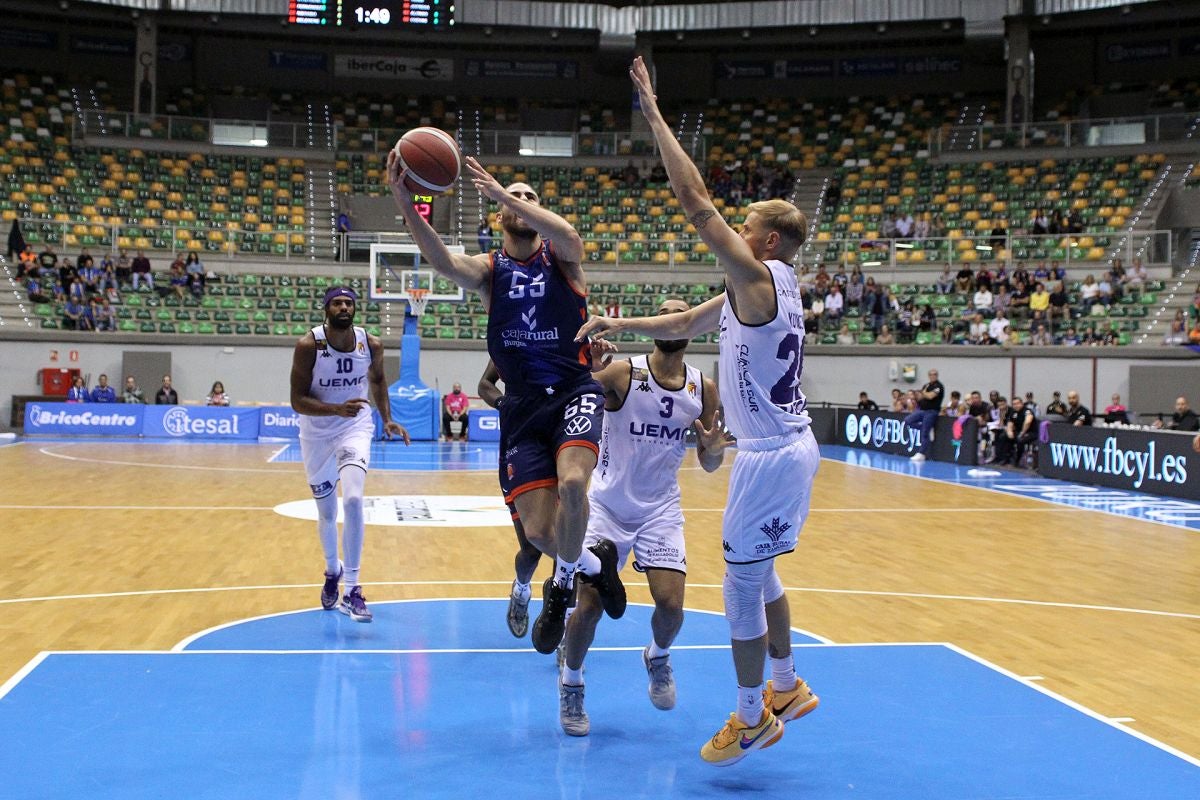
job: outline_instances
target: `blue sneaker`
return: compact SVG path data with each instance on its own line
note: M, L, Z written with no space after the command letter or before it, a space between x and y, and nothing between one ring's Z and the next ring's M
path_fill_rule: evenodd
M342 613L347 615L356 622L367 623L372 621L373 615L367 607L362 593L361 586L354 586L348 594L344 595L338 609Z
M343 566L340 561L336 574L324 573L324 582L321 594L321 604L323 609L330 610L334 608L338 601L339 593L339 584L344 572Z

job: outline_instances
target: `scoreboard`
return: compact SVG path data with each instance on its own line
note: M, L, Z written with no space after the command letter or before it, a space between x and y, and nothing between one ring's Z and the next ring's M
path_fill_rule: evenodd
M421 2L414 0L288 0L288 23L300 25L343 27L365 27L390 28L413 27L442 28L454 25L455 0L428 0Z

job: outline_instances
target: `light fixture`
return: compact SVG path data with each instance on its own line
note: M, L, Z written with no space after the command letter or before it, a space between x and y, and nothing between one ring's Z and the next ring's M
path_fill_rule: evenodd
M887 25L884 23L879 23L876 27L876 32L883 35L887 30Z
M975 245L975 249L979 251L990 251L993 249L991 245Z
M912 249L913 245L910 243L899 242L894 245L898 249Z
M943 31L949 31L952 26L951 21L947 19L942 21L941 26Z
M493 34L493 30L490 26L483 28L483 32L485 36L492 36Z
M743 39L749 39L751 35L750 29L742 29L741 35Z
M818 32L818 28L815 26L810 26L808 30L809 36L815 37Z
M552 29L549 34L551 39L555 40L559 38L560 32L556 29Z
M882 265L882 261L866 261L862 262L861 266L866 267L873 267Z

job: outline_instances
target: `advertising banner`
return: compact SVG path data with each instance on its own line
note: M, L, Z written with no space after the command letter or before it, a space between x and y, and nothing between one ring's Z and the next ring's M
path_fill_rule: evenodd
M29 434L114 435L139 436L142 430L145 406L140 404L106 403L72 403L32 402L25 405L24 433Z
M258 432L260 438L299 439L299 423L300 415L289 406L272 406L258 408L260 414Z
M454 63L452 59L337 54L334 61L334 74L338 77L346 77L432 81L448 81L453 79Z
M569 60L544 60L468 59L465 65L466 77L508 78L577 79L579 72L578 62Z
M252 440L258 439L260 410L256 408L192 406L166 406L146 405L142 434L149 438Z
M268 67L276 69L326 71L328 66L328 58L325 53L309 51L268 50Z
M498 411L490 409L471 409L468 418L468 440L473 441L500 441L500 424Z
M1148 493L1200 500L1200 457L1192 450L1191 442L1194 435L1174 432L1134 430L1120 427L1104 428L1051 424L1049 428L1049 442L1041 446L1038 472L1046 477Z
M854 409L838 409L837 444L908 457L916 453L921 444L920 430L903 425L904 414L892 412L867 412ZM933 441L927 457L933 460L968 465L978 464L978 423L974 418L958 419L940 415L935 422Z

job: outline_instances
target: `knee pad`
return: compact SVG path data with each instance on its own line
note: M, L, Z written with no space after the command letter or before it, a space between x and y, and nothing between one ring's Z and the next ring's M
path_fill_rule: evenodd
M730 627L732 640L748 641L767 635L767 622L765 610L764 593L770 575L774 575L773 562L768 561L752 564L727 564L723 585L726 614Z

